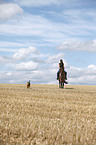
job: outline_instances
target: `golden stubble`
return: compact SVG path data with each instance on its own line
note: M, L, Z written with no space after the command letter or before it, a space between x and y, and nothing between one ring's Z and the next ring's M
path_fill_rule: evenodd
M65 85L65 89L59 89L57 85L31 85L31 89L26 89L26 85L21 84L0 84L0 145L37 145L96 145L96 86Z

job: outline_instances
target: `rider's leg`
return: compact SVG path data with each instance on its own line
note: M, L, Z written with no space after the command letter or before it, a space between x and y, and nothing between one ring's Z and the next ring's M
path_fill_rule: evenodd
M57 73L57 80L59 78L60 68Z

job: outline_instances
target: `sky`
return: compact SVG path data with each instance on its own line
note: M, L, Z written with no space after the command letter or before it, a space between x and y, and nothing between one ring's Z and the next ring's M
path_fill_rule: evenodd
M96 85L96 0L0 0L0 83L22 84L26 84L26 82L30 79L32 84L58 84L58 81L56 80L57 74L59 67L59 63L60 59L63 59L64 65L67 72L68 82L69 84L80 85Z

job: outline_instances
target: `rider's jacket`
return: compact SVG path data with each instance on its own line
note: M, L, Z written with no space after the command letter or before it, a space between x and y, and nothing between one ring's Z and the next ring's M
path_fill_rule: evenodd
M64 70L64 63L59 63L59 69L63 68Z

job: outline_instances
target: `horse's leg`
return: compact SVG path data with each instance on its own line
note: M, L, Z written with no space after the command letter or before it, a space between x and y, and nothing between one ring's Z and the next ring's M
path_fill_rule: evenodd
M59 88L62 88L62 83L60 82Z
M62 88L64 88L64 83L62 83Z
M59 89L60 87L60 79L59 81Z
M64 83L62 83L62 88L64 88Z
M62 88L62 81L60 84L60 88Z

